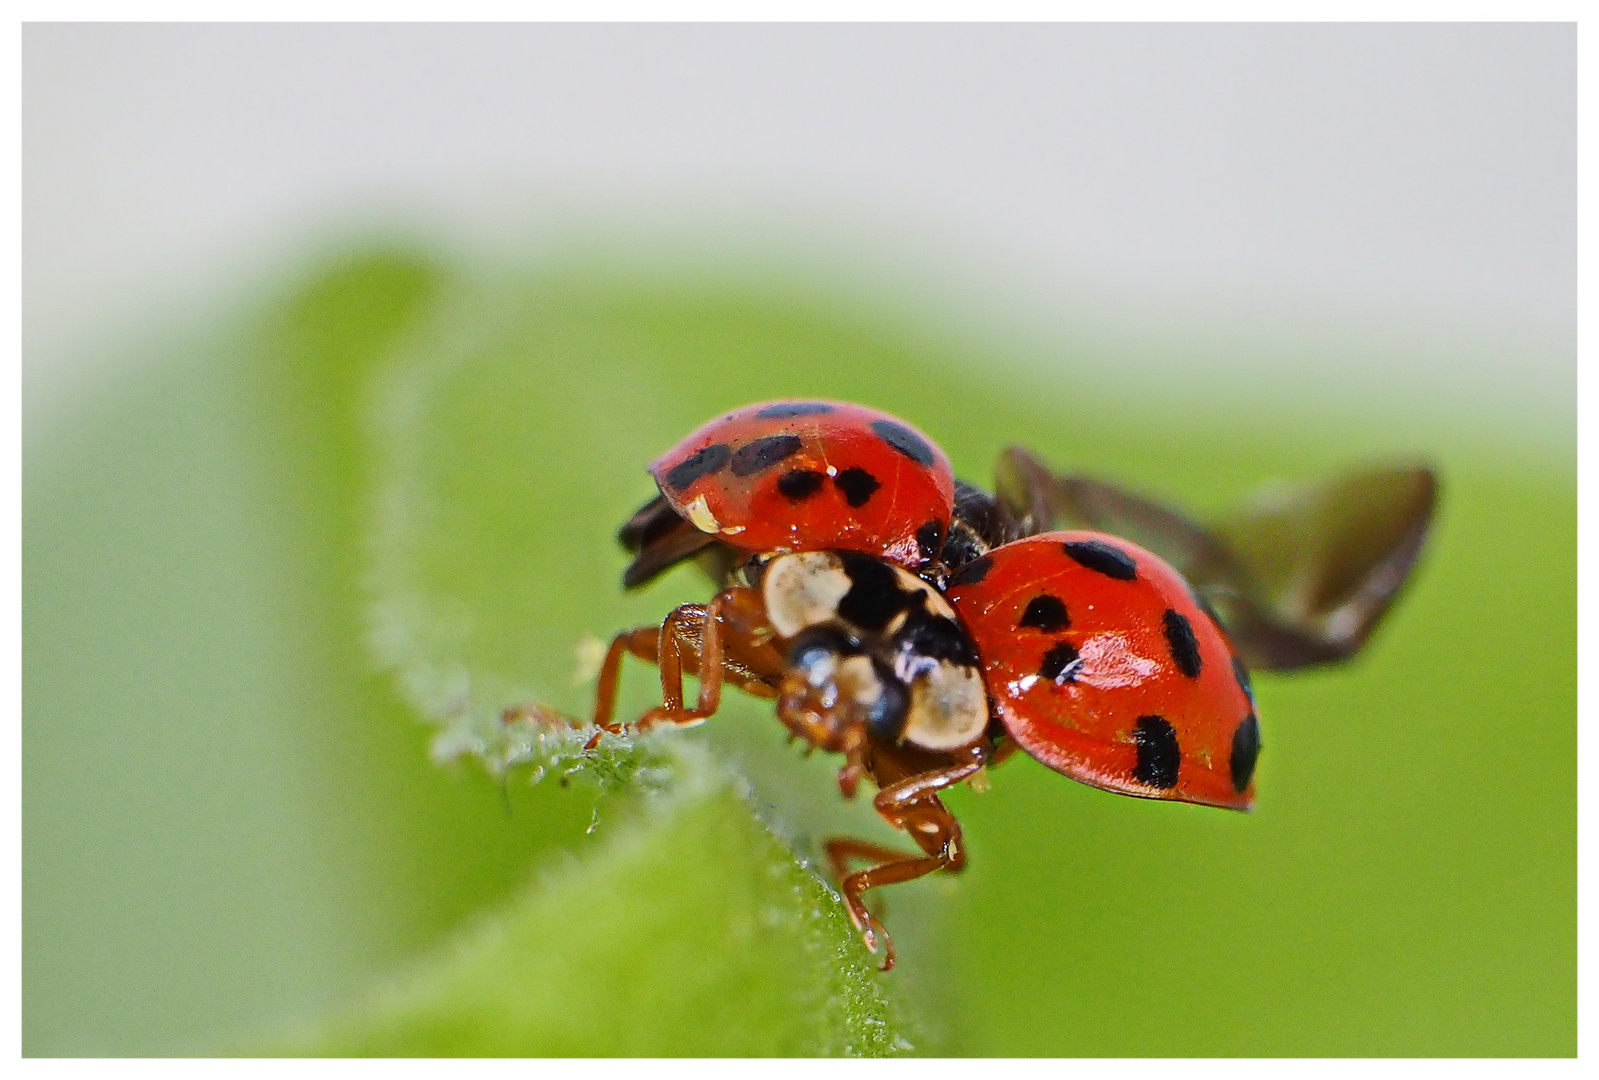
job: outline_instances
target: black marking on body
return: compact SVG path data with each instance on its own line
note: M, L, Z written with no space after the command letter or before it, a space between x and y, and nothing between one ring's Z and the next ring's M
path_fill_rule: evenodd
M1082 664L1077 648L1067 642L1059 642L1050 648L1044 655L1038 673L1040 677L1061 684L1073 681Z
M847 503L854 508L859 508L865 505L881 486L880 482L866 470L859 467L851 467L840 472L834 479L834 484L844 496Z
M925 467L931 467L937 459L934 450L919 434L905 426L891 420L881 419L871 422L871 429L891 447L906 457Z
M873 671L881 690L881 694L863 718L869 731L880 740L887 742L898 742L903 734L909 715L909 692L885 661L874 655L871 659Z
M921 657L950 662L974 668L980 667L980 659L975 647L958 622L943 616L929 612L924 609L911 611L905 623L895 635L896 651L909 657Z
M1229 764L1233 786L1236 792L1243 793L1251 782L1261 746L1258 721L1252 711L1239 725L1233 734Z
M724 443L716 443L697 451L669 470L664 479L665 485L681 492L703 476L715 474L727 465L731 456L730 448Z
M778 491L789 500L799 502L816 493L825 483L826 477L823 472L808 470L793 470L780 477L777 483Z
M790 401L776 403L761 409L754 414L757 418L768 419L788 419L803 416L824 414L834 412L834 407L825 403L817 402Z
M1169 722L1159 715L1139 717L1133 736L1137 751L1137 761L1133 770L1133 780L1158 788L1169 789L1177 785L1180 765L1180 750L1175 730Z
M775 435L756 439L738 449L731 457L731 470L735 476L745 477L760 473L802 449L803 441L796 435Z
M1137 566L1135 560L1120 549L1098 540L1065 542L1064 547L1066 554L1083 567L1116 580L1130 581L1135 579Z
M1256 707L1250 676L1241 659L1235 655L1231 659L1232 668L1236 681L1248 700L1252 710Z
M950 576L946 583L946 588L951 588L974 585L982 581L992 567L992 558L985 555L967 563L960 569Z
M839 552L839 556L852 587L839 602L837 612L840 617L868 632L882 632L897 614L925 605L925 594L918 590L906 592L900 588L898 576L893 567L873 557L849 552Z
M1029 627L1048 633L1056 633L1069 627L1070 622L1066 606L1060 598L1048 593L1040 593L1029 602L1018 624L1018 628Z
M1202 668L1202 660L1198 643L1191 624L1187 617L1173 609L1167 609L1163 616L1163 627L1169 650L1173 660L1182 674L1191 679L1199 678Z
M933 559L940 551L944 530L941 522L933 520L925 523L916 530L915 536L921 556L924 562Z

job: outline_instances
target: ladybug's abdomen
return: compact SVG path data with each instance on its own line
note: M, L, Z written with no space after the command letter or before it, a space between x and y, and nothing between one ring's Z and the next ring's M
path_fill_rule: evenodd
M913 569L938 552L950 521L954 490L953 474L946 456L925 436L897 418L861 406L825 401L777 401L748 406L706 424L649 467L671 507L701 530L732 546L756 552L834 550L861 551Z
M1052 532L1003 545L957 572L949 581L948 596L978 647L989 695L1009 735L1034 757L1059 772L1090 785L1122 793L1245 809L1253 802L1252 778L1260 740L1247 677L1221 630L1195 600L1183 577L1158 557L1126 541L1092 532Z

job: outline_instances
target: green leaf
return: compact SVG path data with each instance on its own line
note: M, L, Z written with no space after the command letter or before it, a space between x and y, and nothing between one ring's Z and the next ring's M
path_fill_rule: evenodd
M658 748L620 748L612 774L530 786L532 758L492 782L475 767L438 769L414 704L432 690L462 690L481 714L524 695L581 714L593 688L571 682L577 646L705 596L705 581L683 570L628 596L611 530L654 490L642 464L718 410L766 397L827 395L879 405L937 435L962 477L985 484L1006 444L1192 510L1201 520L1274 477L1318 477L1416 453L1436 462L1449 494L1418 578L1358 660L1334 670L1257 680L1264 740L1257 811L1249 816L1121 798L1071 783L1024 758L996 770L990 794L954 793L971 860L967 871L884 890L901 966L857 983L893 1000L887 1022L926 1052L1037 1055L1570 1054L1576 1046L1576 500L1572 461L1531 456L1443 413L1395 426L1328 399L1294 414L1240 392L1224 406L1164 398L1162 385L1128 378L1127 342L1061 339L1038 366L1004 365L1003 341L941 337L939 315L748 273L560 267L530 276L378 250L324 267L271 315L170 351L53 431L29 427L24 482L23 1031L28 1054L211 1053L353 1001L386 974L409 969L393 994L311 1027L296 1049L377 1049L374 1017L419 1049L431 1009L461 1017L470 984L494 965L452 967L487 930L461 932L458 954L439 943L484 911L508 927L532 904L563 928L573 908L670 929L641 952L618 927L613 954L581 931L540 937L526 993L538 1001L645 1001L614 974L685 941L716 979L752 960L679 909L708 901L700 886L754 890L765 865L742 845L772 842L731 795L706 796L744 833L685 832L646 795L597 799L586 779L635 791L627 769L681 766ZM661 746L710 749L748 781L761 819L803 858L836 833L904 843L830 784L835 761L786 748L769 704L733 697L710 725L662 737ZM624 1035L666 1046L686 1025L652 973L647 1008L570 1009L553 1025L602 1054ZM660 691L653 672L627 663L622 715L642 711ZM762 1007L745 1047L805 1045ZM853 935L829 915L842 973L869 962ZM781 999L789 952L758 970L760 1001ZM627 832L670 863L610 862ZM638 896L673 895L672 911L639 910ZM1312 341L1288 365L1337 358ZM457 729L445 694L428 707ZM671 859L679 843L716 858ZM373 671L374 631L390 669Z
M414 1056L628 1056L887 1055L910 1051L883 991L885 976L874 970L834 896L758 823L725 779L702 760L687 766L694 778L656 801L587 860L548 874L537 886L473 925L351 1013L271 1051L299 1055Z

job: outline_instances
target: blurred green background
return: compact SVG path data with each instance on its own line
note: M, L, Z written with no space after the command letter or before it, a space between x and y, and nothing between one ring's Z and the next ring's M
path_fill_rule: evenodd
M1539 449L1443 414L1394 420L1378 405L1192 401L1121 386L1113 343L1064 341L1046 378L976 338L928 332L903 310L757 274L595 260L507 270L410 247L373 246L335 256L242 314L107 381L69 413L24 432L23 1051L30 1055L302 1050L319 1052L774 1053L916 1051L992 1055L1563 1055L1576 1053L1575 464L1569 447ZM1257 679L1264 745L1252 815L1112 797L1020 759L996 772L992 792L950 796L968 834L970 871L894 889L885 897L904 966L886 978L871 972L835 911L698 756L684 768L705 791L656 800L513 775L501 785L470 761L441 769L408 693L450 690L482 708L523 693L581 710L591 690L571 683L575 645L705 595L704 581L681 569L638 596L621 595L614 528L652 489L642 464L721 408L787 394L855 399L905 416L940 441L963 477L984 484L1007 443L1205 513L1275 478L1305 478L1381 457L1430 458L1443 476L1441 515L1415 582L1361 659L1340 669ZM763 820L805 857L834 828L872 831L869 810L840 803L824 759L801 760L763 704L739 700L682 742L736 768ZM651 675L628 668L626 706L649 704Z

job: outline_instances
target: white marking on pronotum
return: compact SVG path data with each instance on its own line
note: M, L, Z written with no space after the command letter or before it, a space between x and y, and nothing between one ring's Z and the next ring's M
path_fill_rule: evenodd
M939 661L926 667L911 683L910 704L903 736L906 741L929 750L947 750L970 744L984 732L988 719L988 704L980 673L974 668L946 661Z
M837 556L827 552L804 552L780 556L767 565L762 581L762 592L768 620L781 636L792 637L804 630L833 618L840 602L853 585Z
M716 533L720 531L720 524L710 510L705 495L701 493L685 507L686 514L691 522L700 530L707 533Z

